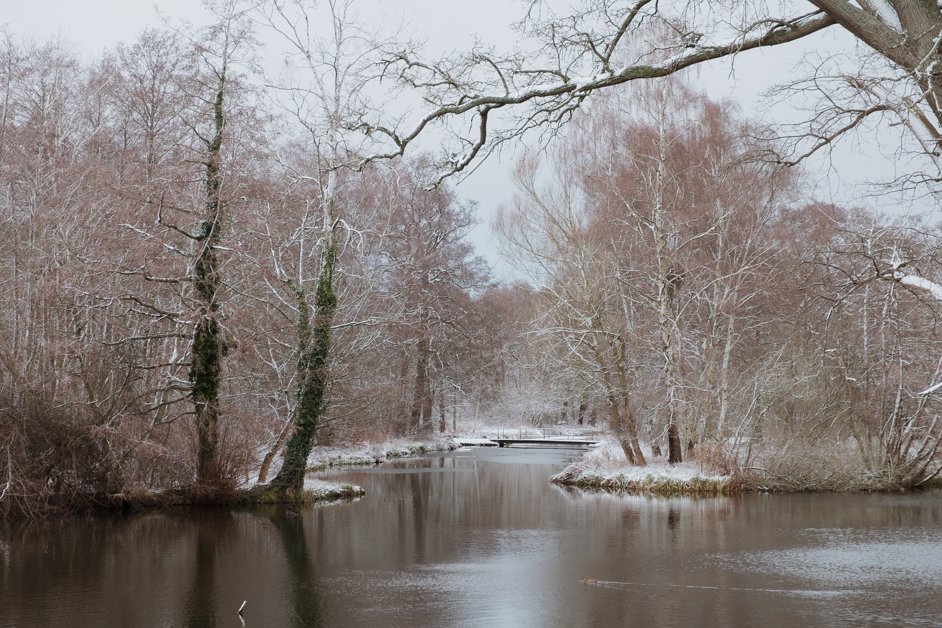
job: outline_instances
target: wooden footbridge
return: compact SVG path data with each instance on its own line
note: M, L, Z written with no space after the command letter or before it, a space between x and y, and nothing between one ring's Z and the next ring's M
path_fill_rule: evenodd
M590 447L596 445L599 441L594 439L575 437L555 436L557 437L521 438L494 438L488 439L494 442L500 447L508 447L516 445L530 447Z

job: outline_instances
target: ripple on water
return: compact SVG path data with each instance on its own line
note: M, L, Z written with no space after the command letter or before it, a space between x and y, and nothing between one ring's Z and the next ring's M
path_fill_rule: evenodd
M892 540L887 540L887 531L834 528L807 529L803 535L808 546L779 550L771 550L734 557L735 561L750 569L792 578L811 579L820 585L844 588L878 586L882 589L892 588L907 589L937 589L942 581L942 547L938 533L925 530L892 530Z

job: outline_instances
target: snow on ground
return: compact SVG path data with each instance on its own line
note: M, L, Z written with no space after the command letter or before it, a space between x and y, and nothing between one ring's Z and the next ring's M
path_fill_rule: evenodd
M454 441L463 447L484 446L497 446L496 442L488 438L462 437L456 437Z
M551 479L557 483L597 489L681 493L708 493L723 492L731 477L707 473L695 461L670 466L663 457L656 458L646 449L647 467L629 466L621 448L613 437L599 434L598 430L590 427L560 426L545 428L525 427L481 426L471 430L460 430L456 436L433 437L427 440L393 439L378 443L360 443L352 446L336 447L316 446L308 460L308 471L317 471L339 466L373 465L399 458L418 456L430 453L450 451L460 447L497 445L492 438L532 438L553 436L592 437L601 439L599 445L591 449L579 460L571 464ZM308 477L305 481L305 489L317 500L326 500L355 497L364 493L361 487L348 484L341 484ZM247 489L255 484L254 473L243 486Z
M422 441L403 439L398 439L377 443L363 443L346 447L315 447L308 461L308 470L321 470L336 466L347 466L379 464L388 460L405 457L416 456L434 452L443 452L455 449L458 445L453 439L445 438Z
M308 477L304 482L304 490L313 496L315 501L321 501L352 498L361 496L365 494L364 489L358 485L330 482Z
M649 464L643 467L629 465L620 446L614 438L603 437L602 442L552 478L554 482L570 485L611 490L647 491L677 493L701 493L724 492L731 478L727 476L706 472L698 462L691 462L669 465L664 457L654 457L648 449L644 451Z
M505 438L530 438L549 436L583 436L600 433L600 429L589 426L577 426L565 424L563 425L545 427L523 426L512 427L483 425L470 428L463 427L457 431L456 437Z
M422 455L427 453L451 451L459 445L452 439L444 438L422 441L399 439L377 443L363 443L346 447L315 447L308 459L308 471L315 471L337 466L357 466L379 464L392 459ZM316 501L340 499L362 496L366 493L362 487L350 484L342 484L306 477L304 487L307 492L311 493Z
M433 437L425 440L405 439L393 439L378 443L360 443L352 446L334 447L315 447L308 461L309 470L321 470L336 466L345 466L379 464L391 459L422 455L428 453L450 451L458 447L469 446L487 446L496 445L491 438L534 438L548 436L584 436L588 434L596 434L595 430L563 426L550 428L486 426L476 426L472 429L461 429L456 435Z
M326 481L305 476L304 489L315 502L324 501L332 501L342 499L348 499L365 495L364 489L358 485ZM249 476L239 487L244 490L249 490L258 486L257 471Z
M428 453L449 451L459 447L458 443L449 438L434 438L426 441L403 439L390 440L380 443L361 443L351 446L335 447L315 446L308 460L308 472L314 472L338 466L361 466L377 464L398 458L422 455ZM342 484L306 477L304 489L313 496L315 501L341 499L364 495L362 487L349 484ZM257 485L258 470L256 466L239 486L244 489L251 489ZM275 460L269 477L272 477L282 462Z

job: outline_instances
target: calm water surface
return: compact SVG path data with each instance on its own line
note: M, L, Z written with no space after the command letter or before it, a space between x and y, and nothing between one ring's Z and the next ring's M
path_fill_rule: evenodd
M750 496L695 500L583 494L554 487L546 481L572 452L492 449L461 452L377 468L337 472L332 476L363 485L369 495L358 502L320 507L300 512L202 509L120 518L95 518L0 528L0 626L157 626L242 627L236 609L247 599L244 626L534 626L942 626L942 494Z

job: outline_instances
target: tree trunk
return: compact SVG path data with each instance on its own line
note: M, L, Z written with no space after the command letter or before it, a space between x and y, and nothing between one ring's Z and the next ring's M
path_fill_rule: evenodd
M192 271L192 282L198 302L198 316L192 343L189 377L194 408L198 443L197 454L197 484L218 484L222 478L218 451L219 429L219 395L222 373L222 361L227 351L222 329L217 318L219 310L218 292L221 282L217 250L221 237L221 217L223 206L220 196L222 178L219 168L225 119L223 111L225 78L225 72L220 78L214 106L214 137L207 142L205 215L196 238L199 247Z
M411 415L411 426L413 431L417 433L426 431L431 423L433 406L428 368L431 351L431 345L429 337L425 335L416 342L416 373Z
M293 422L289 419L281 431L278 435L274 444L266 453L261 464L257 480L259 484L266 483L269 470L274 458L281 449L286 441Z
M411 361L407 351L403 350L400 354L400 363L398 385L398 398L395 405L395 411L394 428L398 436L404 436L408 434L410 429L411 405L411 398L409 376Z
M333 288L333 276L336 253L332 232L325 247L317 285L313 321L312 325L309 306L302 286L297 287L298 307L298 341L299 347L297 404L294 429L286 447L284 462L272 485L285 499L300 501L303 495L303 484L309 455L313 447L319 418L322 411L328 379L328 370L331 341L331 330L337 306L337 298Z
M619 398L610 368L606 360L598 338L593 344L594 354L606 395L609 412L610 427L618 440L629 463L633 465L646 466L646 461L639 444L636 418L630 408L627 376L624 366L624 341L619 343L619 348L610 345L613 361L617 364L616 368L621 391L621 404L619 404ZM597 317L592 319L592 326L595 331L601 332L604 328ZM599 339L605 336L599 333Z
M621 413L624 424L619 428L624 434L618 437L622 442L623 450L627 444L633 455L628 459L639 466L643 466L647 464L639 443L637 420L631 407L629 380L626 367L627 349L624 337L620 336L617 345L617 349L613 348L613 358L616 362L619 381L622 394L621 401Z
M719 407L716 428L716 434L721 443L725 441L726 422L727 418L729 402L729 392L730 364L732 351L734 343L734 334L735 318L731 313L728 323L720 371L718 394L718 403Z
M682 384L681 366L681 355L677 307L675 301L681 278L672 265L673 250L670 242L663 191L665 184L666 153L664 112L659 117L659 156L657 164L654 202L652 210L651 228L653 232L657 266L657 287L658 319L667 398L668 426L668 460L670 464L682 462L683 457L678 425L682 416L680 392Z
M638 466L645 466L647 463L644 455L641 449L637 429L637 424L636 419L630 407L626 405L622 408L624 425L619 428L616 433L622 448L628 458L629 462ZM630 457L628 454L629 450L631 453Z
M682 447L676 422L672 421L668 425L667 435L668 439L668 464L674 464L679 463L683 461Z
M440 387L439 392L439 433L445 433L447 428L446 411L446 404L444 391L443 387Z

